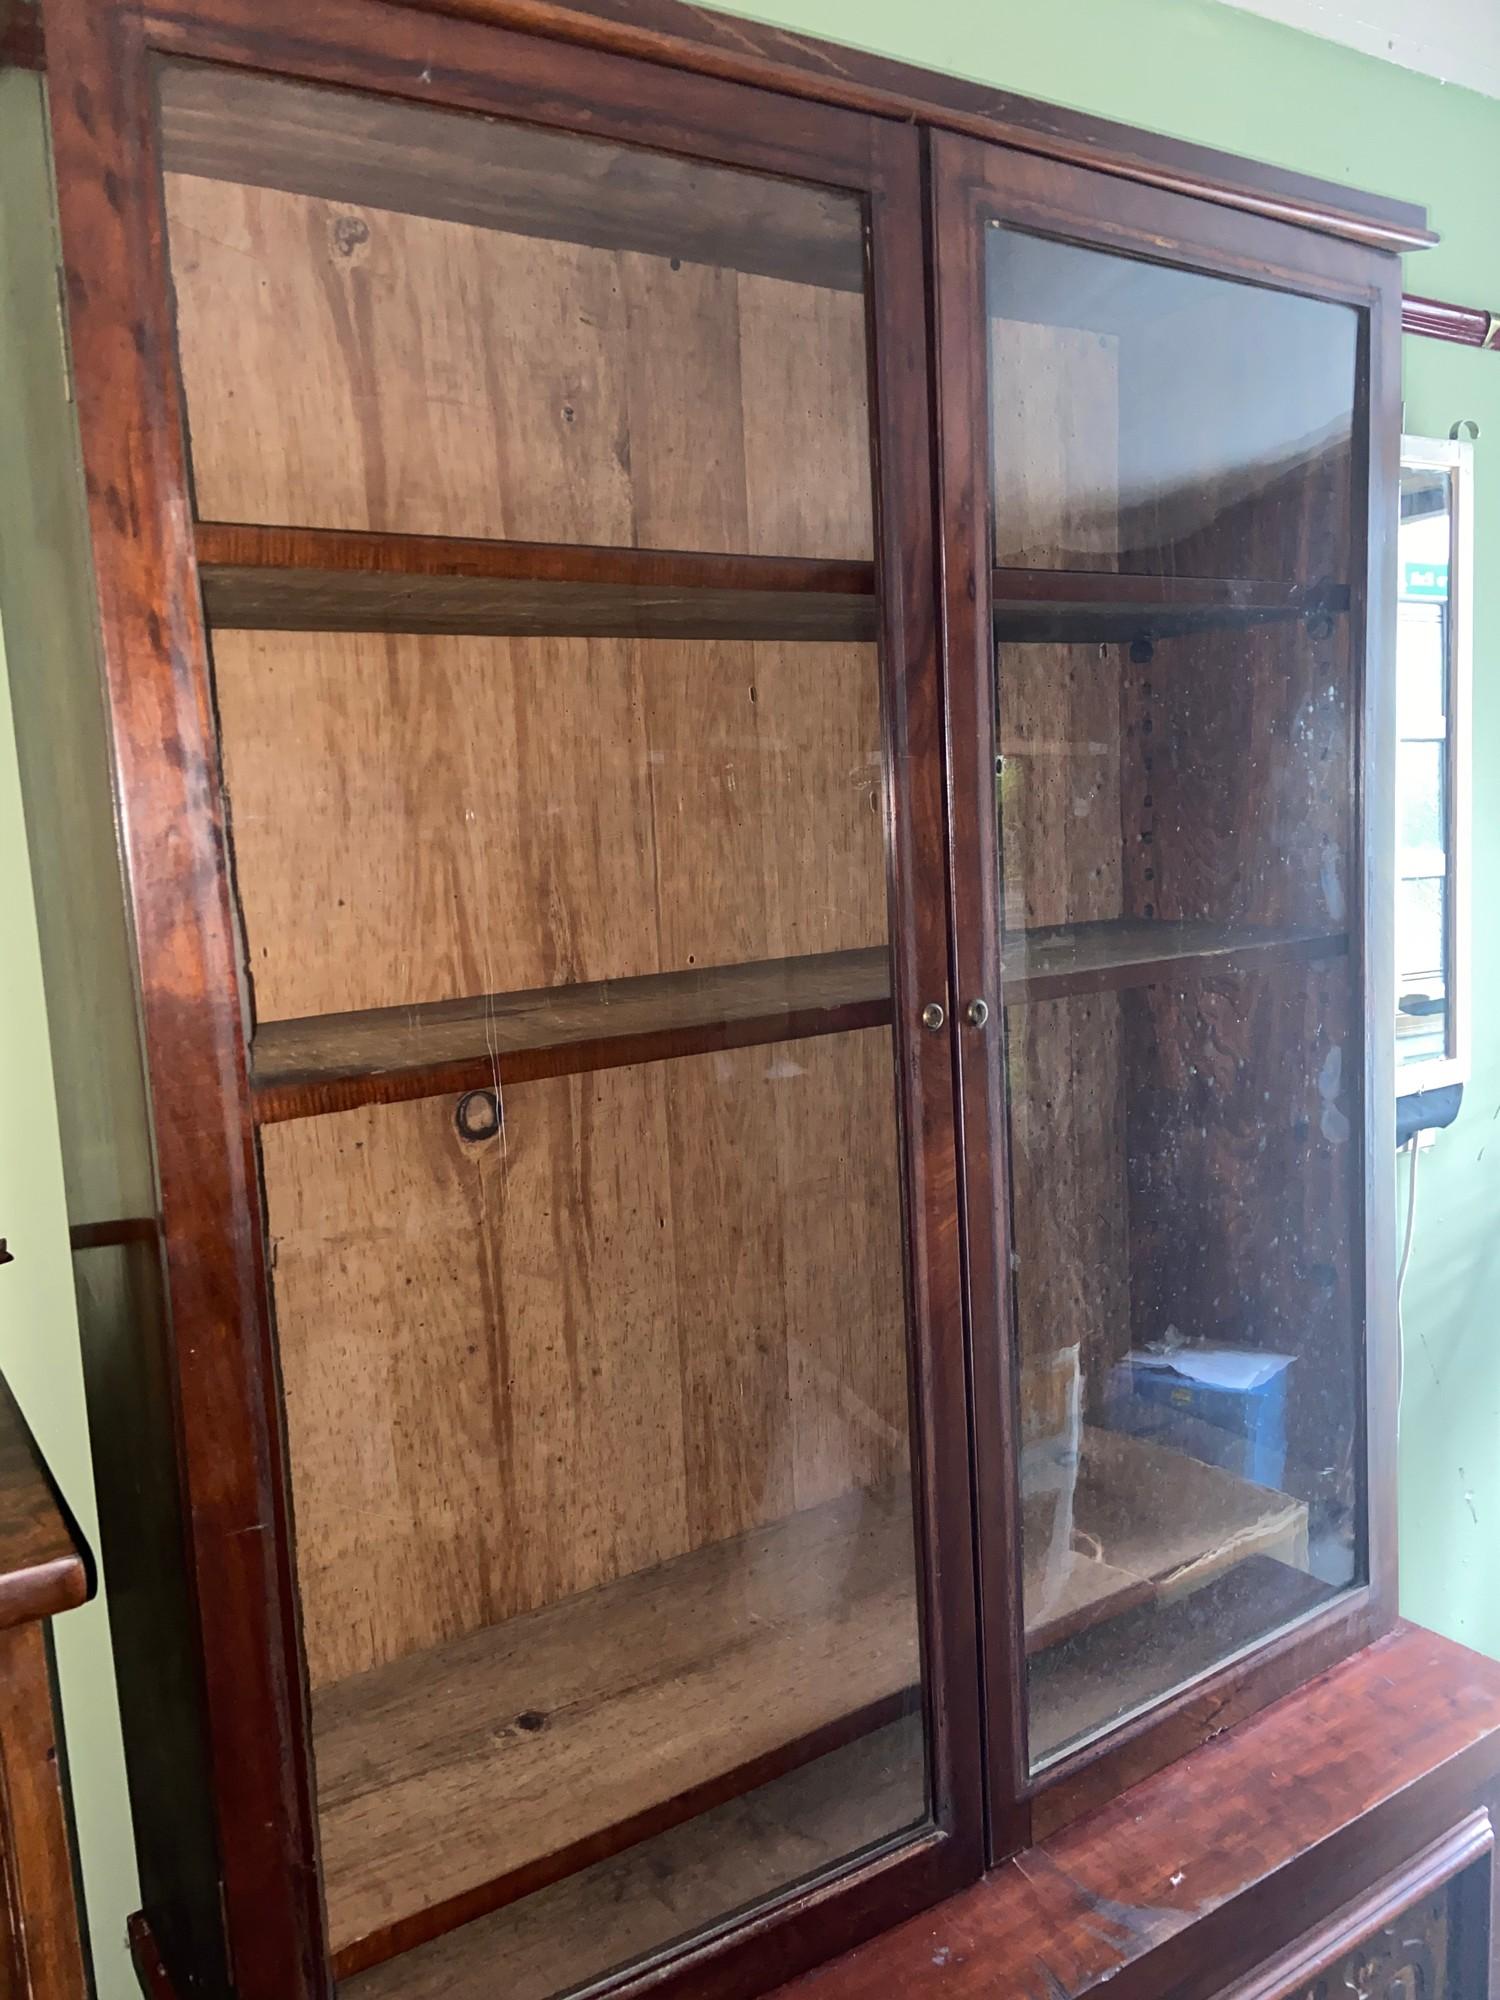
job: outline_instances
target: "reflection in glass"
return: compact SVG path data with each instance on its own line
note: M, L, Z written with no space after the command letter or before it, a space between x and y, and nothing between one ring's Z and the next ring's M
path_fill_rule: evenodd
M1046 622L997 576L996 683L1014 1336L1018 1365L1024 1615L1032 1766L1053 1759L1329 1601L1362 1574L1358 1293L1362 1026L1349 955L1353 702L1346 598L1356 322L1349 310L994 230L989 271L996 545L1001 563L1123 573L1046 602ZM1140 579L1260 579L1260 588L1151 596Z
M1337 554L1347 537L1357 321L1352 310L1297 296L992 227L987 238L996 563L1006 566L1315 581L1342 576Z

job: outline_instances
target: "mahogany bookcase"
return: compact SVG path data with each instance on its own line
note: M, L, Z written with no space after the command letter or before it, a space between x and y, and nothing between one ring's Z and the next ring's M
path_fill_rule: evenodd
M257 2000L606 1991L751 1995L1084 1826L1124 1790L1385 1636L1395 1624L1389 1044L1390 598L1402 251L1429 242L1422 213L670 4L59 0L42 8L69 345L103 661L16 679L35 850L144 1899L137 1957L153 1989Z

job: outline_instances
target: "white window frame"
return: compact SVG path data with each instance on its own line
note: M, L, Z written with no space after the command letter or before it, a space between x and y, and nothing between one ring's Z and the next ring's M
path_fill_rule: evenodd
M1401 466L1449 470L1452 514L1448 618L1446 885L1448 917L1445 970L1446 1016L1446 1055L1414 1062L1403 1069L1397 1053L1397 1097L1468 1081L1471 1052L1471 950L1473 571L1473 445L1467 441L1402 435ZM1399 874L1393 871L1393 905L1399 889Z

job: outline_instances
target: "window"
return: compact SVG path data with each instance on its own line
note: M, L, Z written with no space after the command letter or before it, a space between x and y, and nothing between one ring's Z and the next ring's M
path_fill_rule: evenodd
M1465 1080L1468 1060L1468 716L1471 664L1472 447L1466 443L1403 438L1400 490L1397 674L1396 873L1396 1087L1401 1095Z

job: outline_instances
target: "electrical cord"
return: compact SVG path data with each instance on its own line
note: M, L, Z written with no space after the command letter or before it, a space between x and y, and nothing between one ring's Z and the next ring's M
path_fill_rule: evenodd
M1416 1206L1420 1134L1414 1134L1405 1147L1410 1156L1407 1213L1404 1237L1396 1284L1397 1382L1397 1434L1399 1439L1404 1391L1404 1370L1405 1358L1403 1312L1404 1290L1413 1247Z
M1406 1146L1410 1156L1407 1215L1402 1253L1398 1270L1396 1290L1396 1312L1398 1335L1402 1330L1402 1306L1405 1286L1413 1245L1416 1204L1419 1151L1418 1136L1413 1136Z

